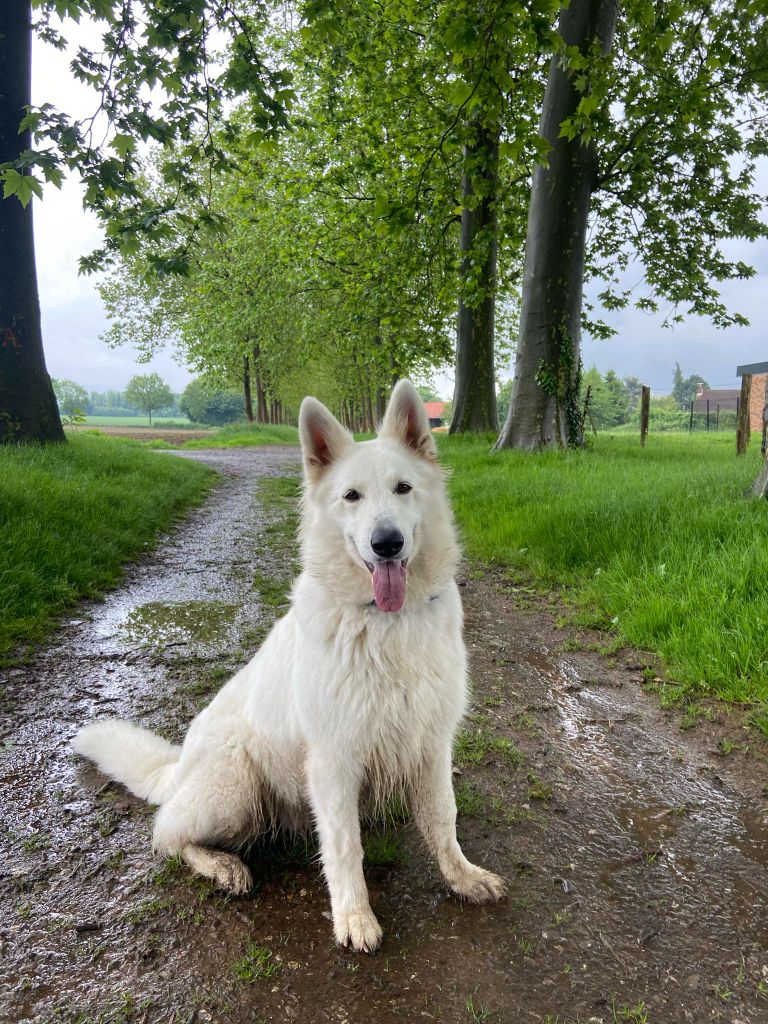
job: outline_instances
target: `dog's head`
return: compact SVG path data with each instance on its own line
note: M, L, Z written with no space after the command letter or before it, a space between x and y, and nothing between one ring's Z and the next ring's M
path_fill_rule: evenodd
M306 397L300 409L299 426L306 482L304 543L309 572L347 580L353 589L371 596L380 610L393 613L402 609L410 585L418 579L421 591L451 576L457 552L445 493L444 478L436 459L436 449L422 400L412 383L403 379L395 388L376 440L357 443L321 402Z

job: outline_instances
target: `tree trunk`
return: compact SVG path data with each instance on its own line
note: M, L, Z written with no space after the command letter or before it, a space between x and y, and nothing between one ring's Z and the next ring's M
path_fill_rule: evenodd
M583 431L579 410L581 314L587 226L592 192L596 184L597 155L594 143L560 137L561 122L574 115L583 95L574 86L575 73L561 67L559 55L552 58L543 105L539 134L552 145L546 166L535 166L528 218L520 322L512 397L507 419L495 447L530 450L583 445ZM596 39L606 54L612 47L617 17L617 0L574 0L561 11L558 30L566 44L587 54Z
M371 387L369 382L365 391L366 415L368 422L368 430L371 432L375 432L376 426L376 418L374 414L373 405L371 395Z
M462 184L461 245L461 290L458 309L455 386L450 433L497 431L498 427L495 384L494 347L497 241L498 130L475 124L472 128L474 140L465 148Z
M246 417L248 422L252 423L254 419L253 405L252 400L250 365L249 358L246 353L243 357L243 379L244 397Z
M752 486L748 489L747 494L764 499L768 498L768 459L764 458L761 464L761 468L757 477Z
M253 347L252 354L257 400L257 423L264 424L268 422L268 412L266 395L263 382L260 361L260 348L258 344Z
M751 437L750 406L752 374L746 372L742 377L741 389L737 409L736 438L736 455L745 455Z
M32 203L25 208L15 196L0 200L0 443L27 441L51 442L65 439L57 404L45 363L42 340L33 233ZM31 147L30 131L18 132L19 124L25 114L24 106L31 102L31 10L29 0L5 0L0 7L0 163L16 161L22 151Z

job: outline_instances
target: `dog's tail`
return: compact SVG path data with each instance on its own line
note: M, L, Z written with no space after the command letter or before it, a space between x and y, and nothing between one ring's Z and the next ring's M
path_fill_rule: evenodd
M75 736L72 745L75 752L94 761L102 772L125 785L135 795L153 804L162 804L173 794L175 787L175 770L182 749L145 729L117 719L106 719L84 726Z

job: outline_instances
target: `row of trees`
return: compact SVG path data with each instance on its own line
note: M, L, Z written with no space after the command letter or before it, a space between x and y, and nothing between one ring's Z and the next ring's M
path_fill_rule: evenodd
M111 341L131 340L147 352L170 340L207 379L239 384L255 396L255 416L284 415L310 386L351 424L370 427L394 378L423 373L456 357L453 431L497 429L495 372L508 358L517 333L515 381L499 443L530 449L582 443L580 330L603 336L611 331L583 301L584 280L600 278L603 309L672 302L672 320L694 311L724 327L744 320L723 306L717 283L754 272L723 255L723 239L767 234L753 174L766 152L766 12L759 0L682 0L674 5L610 0L495 0L476 6L453 0L424 5L408 0L307 0L303 3L143 0L128 8L114 0L69 0L66 11L96 14L106 25L104 55L79 52L74 71L99 90L102 111L114 128L107 148L95 145L91 122L70 123L50 106L30 110L24 89L27 4L13 0L0 11L0 33L10 64L0 55L0 92L7 98L0 121L0 167L6 195L28 200L43 178L56 182L64 166L79 169L86 182L86 200L106 225L105 245L85 261L86 270L117 262L103 292L116 326ZM7 379L44 404L42 354L34 355L33 306L17 306L32 284L0 272L0 316L7 341L0 350ZM33 428L0 376L1 437L29 436ZM31 261L31 222L14 200L17 235L2 260ZM62 7L53 0L39 0L43 31L56 40L47 14ZM634 292L622 289L623 274L634 260L641 283ZM211 63L212 38L229 41L224 61ZM21 137L9 130L21 107L26 109ZM138 159L146 140L158 143L150 161ZM0 203L0 234L11 223Z
M642 384L639 378L632 376L618 377L614 370L609 370L603 375L594 366L583 374L581 400L583 409L588 410L588 418L598 430L632 422L639 422L639 407ZM680 365L676 362L671 394L666 396L655 396L651 398L651 417L659 423L663 420L668 429L687 429L690 406L700 388L708 389L709 385L703 377L696 373L684 378ZM677 413L686 413L682 417Z
M157 373L133 376L124 391L90 392L76 382L66 379L53 379L52 384L60 412L69 417L80 415L129 415L141 412L147 414L151 423L152 415L177 416L180 412L195 423L217 426L243 419L245 415L243 396L239 391L214 387L202 380L192 380L180 395L176 395Z
M630 422L634 417L639 407L642 384L638 378L633 376L619 377L614 370L610 369L603 375L593 366L583 374L581 399L582 405L582 416L586 412L587 417L596 429L604 429Z
M104 392L89 391L74 381L67 379L58 379L52 378L52 385L60 411L68 416L77 414L111 416L129 416L144 410L142 406L136 403L134 392L136 384L131 385L123 392L112 390ZM157 379L155 386L152 390L152 411L176 416L179 412L178 399L158 376L154 375ZM156 404L155 391L159 402L170 393L170 400L163 406Z
M59 409L66 417L84 416L106 408L103 401L107 394L118 403L118 408L127 412L143 412L147 414L151 423L152 412L164 411L171 416L178 411L177 398L166 383L156 374L136 375L128 383L124 392L108 392L103 395L88 392L84 387L69 379L52 379L52 386ZM91 400L91 393L95 401Z

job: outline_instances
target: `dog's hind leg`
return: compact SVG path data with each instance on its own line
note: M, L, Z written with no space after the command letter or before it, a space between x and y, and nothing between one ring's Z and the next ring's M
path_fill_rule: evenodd
M418 826L447 883L455 894L472 902L498 901L506 892L506 883L502 878L472 863L464 856L456 836L456 804L453 790L450 747L446 746L426 758L414 790L413 808Z
M211 849L195 844L188 844L181 849L181 857L195 873L214 882L217 888L234 895L241 895L252 888L252 877L248 868L238 856L223 851Z
M153 849L164 856L179 856L198 874L215 882L217 887L233 894L241 894L253 886L249 870L239 857L220 848L233 848L253 837L259 826L261 783L252 761L242 749L223 748L216 751L216 756L201 756L190 765L180 764L181 783L171 799L164 803L156 815L153 833Z

